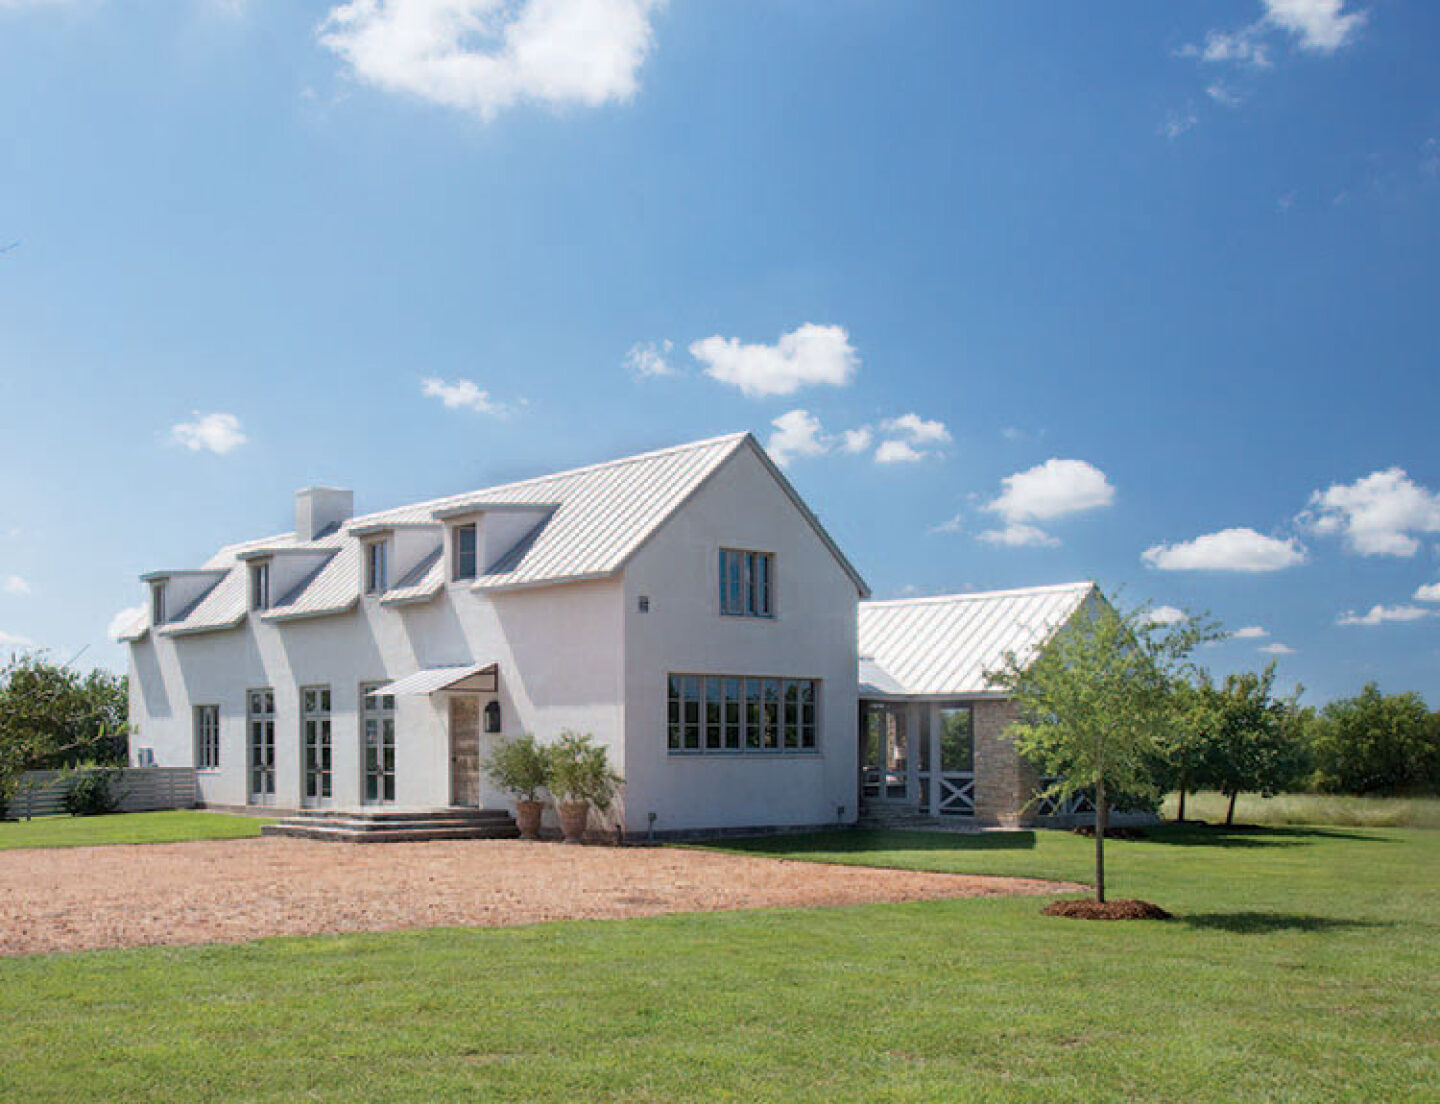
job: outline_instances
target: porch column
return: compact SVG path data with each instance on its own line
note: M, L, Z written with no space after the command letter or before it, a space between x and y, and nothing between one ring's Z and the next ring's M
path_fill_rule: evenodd
M920 721L920 709L918 703L908 701L905 706L904 724L906 733L907 765L906 791L908 800L913 800L918 806L921 796L918 791Z
M931 765L929 784L928 811L931 816L939 816L942 798L941 763L941 738L940 707L938 703L930 703L928 707L929 713L929 761Z

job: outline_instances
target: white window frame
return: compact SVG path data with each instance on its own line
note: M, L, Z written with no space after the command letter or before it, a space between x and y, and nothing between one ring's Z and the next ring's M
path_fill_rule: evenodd
M396 741L396 728L397 716L395 695L373 694L375 690L385 685L385 680L360 683L360 732L361 804L394 804L397 786L398 748ZM373 746L376 750L376 770L370 770L369 753L372 746L371 725L375 726ZM372 776L376 781L376 796L370 797L368 788ZM391 754L391 767L387 770L385 764L385 751L387 744ZM385 792L385 783L388 777L390 785L389 797Z
M475 580L479 573L479 527L477 521L469 521L450 526L451 546L450 580L454 582L466 582ZM471 553L473 568L467 573L463 572L461 561L461 532L467 532L473 535L473 542Z
M302 686L299 693L301 773L301 804L310 807L329 804L334 798L334 763L333 698L331 686L324 684ZM315 769L311 770L309 756L313 744L317 757ZM317 792L309 793L313 779Z
M252 804L275 804L277 767L276 744L276 722L277 714L274 690L270 687L255 687L247 690L246 707L246 783L248 799ZM255 789L257 770L268 784L268 788ZM257 765L257 747L265 755L266 762Z
M194 706L195 768L201 771L219 770L220 765L220 707L215 704L200 704Z
M165 624L167 620L166 599L166 586L164 581L156 581L151 584L151 614L152 624L157 626Z
M389 589L389 542L383 538L364 543L364 593L368 595L382 594Z
M271 604L270 581L270 560L262 560L251 563L249 576L250 596L250 609L255 610L268 610Z
M811 756L819 754L821 680L783 676L749 676L671 672L666 679L666 745L669 755L684 756L702 755Z
M762 551L723 547L719 549L718 566L719 613L723 616L773 620L776 615L776 587L775 554Z

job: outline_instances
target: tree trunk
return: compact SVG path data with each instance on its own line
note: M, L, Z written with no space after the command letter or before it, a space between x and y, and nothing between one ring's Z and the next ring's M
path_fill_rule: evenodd
M1096 870L1096 901L1103 904L1105 899L1104 838L1108 818L1107 816L1105 790L1103 778L1099 778L1096 783L1095 802L1096 811L1095 834L1096 852L1095 856Z
M1227 827L1232 827L1238 792L1229 793L1229 801L1225 823Z
M1179 797L1177 815L1177 823L1183 823L1185 819L1186 790L1183 786L1179 790Z

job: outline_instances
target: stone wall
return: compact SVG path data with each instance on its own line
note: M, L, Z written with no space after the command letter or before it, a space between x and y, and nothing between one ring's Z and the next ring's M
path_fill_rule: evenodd
M1038 784L1038 776L1033 767L1022 760L1005 731L1016 716L1015 703L1008 701L976 701L973 706L975 779L976 792L975 817L977 824L988 826L1015 827L1032 825L1035 821L1035 810L1029 806Z

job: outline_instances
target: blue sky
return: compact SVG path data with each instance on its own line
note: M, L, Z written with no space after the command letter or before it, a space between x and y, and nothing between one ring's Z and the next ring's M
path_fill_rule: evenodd
M223 544L290 528L293 489L320 481L354 488L362 511L744 428L767 443L881 597L1093 579L1131 599L1212 613L1246 635L1206 652L1217 673L1279 659L1282 679L1317 704L1372 679L1440 701L1440 458L1436 443L1440 195L1440 9L1418 0L1257 0L1187 5L597 0L358 0L349 4L235 0L0 0L0 440L0 641L121 668L105 630L115 612L142 599L138 573L197 564Z

